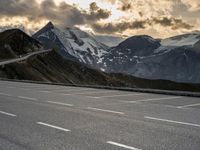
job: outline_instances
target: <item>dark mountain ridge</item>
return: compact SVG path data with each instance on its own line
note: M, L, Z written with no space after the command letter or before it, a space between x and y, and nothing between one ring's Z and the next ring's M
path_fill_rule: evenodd
M15 58L21 55L23 55L32 52L40 50L42 47L42 45L36 40L30 37L25 33L22 31L18 29L12 29L0 33L0 59L4 59Z
M160 41L156 40L149 36L145 35L141 35L137 36L134 36L127 39L121 43L117 46L120 50L122 52L127 49L131 50L131 53L139 56L143 56L151 54L153 50L154 50L161 46Z

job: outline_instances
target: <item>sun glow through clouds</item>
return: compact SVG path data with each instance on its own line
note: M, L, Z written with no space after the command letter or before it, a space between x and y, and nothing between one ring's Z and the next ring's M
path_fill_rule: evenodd
M60 27L75 26L88 31L98 34L104 34L125 36L129 36L141 34L147 34L157 38L162 38L196 30L200 30L200 22L197 16L200 16L200 8L199 1L195 0L182 0L178 1L160 0L94 0L30 0L22 0L18 1L12 0L8 1L0 0L0 16L1 26L16 26L23 25L30 34L42 27L50 20Z

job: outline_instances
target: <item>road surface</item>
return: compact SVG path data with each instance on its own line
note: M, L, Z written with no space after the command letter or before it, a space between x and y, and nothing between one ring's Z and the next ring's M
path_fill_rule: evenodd
M112 90L97 89L89 88L38 84L0 81L0 149L3 150L200 150L200 98L141 93Z
M0 62L0 66L13 63L26 60L27 59L31 57L32 56L37 55L43 53L49 52L52 51L51 49L49 50L44 50L33 52L22 57L8 60Z

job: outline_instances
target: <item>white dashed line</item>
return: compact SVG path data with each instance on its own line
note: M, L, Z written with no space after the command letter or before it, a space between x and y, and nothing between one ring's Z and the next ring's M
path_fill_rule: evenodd
M10 89L16 88L11 86L10 86L7 88L12 88Z
M164 100L177 99L183 98L181 97L164 97L162 98L156 98L148 99L144 99L132 101L124 101L122 102L130 103L143 102L155 101Z
M67 106L75 106L72 104L70 104L58 102L51 101L47 101L48 103L60 105Z
M48 127L49 127L63 131L68 132L71 130L60 127L52 125L45 123L41 122L37 122L37 124L42 125Z
M164 119L151 117L145 116L147 117L143 117L146 119L155 120L159 121L172 123L185 125L197 127L200 127L200 125L198 124L189 123L185 122L181 122L177 121Z
M104 96L102 96L94 97L96 96L92 97L94 96L89 96L87 97L99 99L100 98L105 98L114 97L118 97L131 96L142 95L146 95L144 94L124 94L120 95L116 95Z
M90 90L86 89L74 89L70 90L60 90L55 92L79 92L84 91L95 90L93 89L88 89Z
M38 101L38 99L34 98L27 97L21 96L17 96L18 98L28 100L34 101Z
M110 110L102 109L90 107L87 108L87 109L99 111L112 113L124 115L124 114L125 113L116 111Z
M0 95L5 96L9 96L10 97L12 95L5 93L0 93Z
M0 111L0 113L8 116L15 117L17 116L15 115L7 112L1 111Z
M109 141L106 143L113 145L127 149L134 150L142 150L131 146L129 146L122 144L110 141Z
M26 88L19 88L22 90L26 91L30 91L30 89Z
M189 107L200 106L200 103L196 103L196 104L185 105L176 107L177 108L185 108Z
M52 93L49 91L41 91L39 92L46 93Z

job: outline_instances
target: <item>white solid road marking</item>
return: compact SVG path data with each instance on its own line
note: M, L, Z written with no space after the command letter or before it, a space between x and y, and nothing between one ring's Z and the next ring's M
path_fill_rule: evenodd
M122 112L115 111L111 110L101 109L92 107L88 107L87 109L99 111L112 113L124 115L124 113Z
M41 122L37 122L37 124L49 127L63 131L68 132L71 130L67 129L60 127L52 125L45 123Z
M12 117L16 117L16 115L6 112L2 111L0 111L1 114L7 115Z
M60 105L67 106L75 106L72 104L70 104L58 102L50 101L46 101L49 103Z
M196 103L196 104L185 105L176 107L177 108L185 108L189 107L200 106L200 103Z
M17 96L18 98L23 99L34 101L38 101L38 99L34 98L27 97L21 96Z
M113 145L127 149L134 150L142 150L131 146L129 146L122 144L110 141L109 141L106 143Z
M159 121L172 123L186 125L191 126L200 127L200 125L198 124L196 124L184 122L177 121L164 119L151 117L146 116L145 118L144 116L144 118L152 120L156 120Z
M7 96L12 96L10 94L4 93L0 93L0 95Z
M123 97L128 96L141 95L146 95L144 94L124 94L120 95L116 95L104 96L102 96L94 97L96 96L92 97L94 96L87 96L91 98L96 98L96 99L100 98L104 98L115 97Z
M158 98L146 99L131 101L124 101L122 102L130 103L143 102L153 101L166 100L175 99L179 99L183 97L179 97L175 96L177 97L168 97Z

